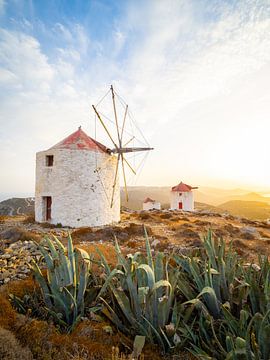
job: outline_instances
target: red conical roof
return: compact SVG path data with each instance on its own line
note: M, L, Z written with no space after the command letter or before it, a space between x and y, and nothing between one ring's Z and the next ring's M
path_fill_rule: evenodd
M60 142L53 146L51 149L59 149L86 150L104 152L109 152L109 149L105 146L90 137L79 127L79 129Z
M156 201L148 197L144 200L144 203L154 202Z
M192 189L196 189L199 187L193 187L189 185L185 184L182 182L179 183L179 184L173 187L172 186L172 191L183 192L188 192L192 190Z

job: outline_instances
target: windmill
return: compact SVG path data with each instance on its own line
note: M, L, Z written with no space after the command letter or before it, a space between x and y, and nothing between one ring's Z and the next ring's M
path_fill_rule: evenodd
M133 146L128 146L135 138L135 136L131 136L128 141L124 142L123 138L127 121L127 118L129 114L129 110L128 106L119 96L115 91L112 85L111 85L109 90L102 100L110 93L111 94L113 115L114 119L114 125L116 129L116 140L113 136L109 130L104 116L102 114L97 108L97 105L92 105L92 107L96 115L96 116L106 133L112 143L113 147L112 149L108 149L108 153L117 155L117 159L113 184L112 195L110 201L110 205L112 209L114 201L115 190L117 183L117 179L119 171L119 167L121 167L123 176L126 202L129 200L127 185L126 170L125 166L128 166L129 170L136 176L136 171L130 163L124 154L142 152L153 150L154 149L148 146L143 147ZM124 108L124 112L122 120L119 124L120 117L117 110L116 101L116 95L120 100ZM100 100L99 104L102 102Z

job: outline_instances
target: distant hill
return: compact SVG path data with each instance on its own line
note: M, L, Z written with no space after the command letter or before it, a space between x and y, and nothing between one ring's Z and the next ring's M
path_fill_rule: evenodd
M11 215L30 214L34 214L34 198L10 198L12 199L5 200L1 202L0 203L0 215Z
M257 193L246 190L240 189L232 189L234 190L212 188L208 187L199 187L199 189L194 191L194 196L195 202L206 204L219 207L219 205L231 201L235 200L250 201L265 202L270 204L270 198L263 197L263 196ZM145 198L148 197L152 198L160 202L163 207L169 207L170 199L170 193L171 187L163 187L140 186L136 187L128 187L129 197L129 203L126 202L123 190L122 188L121 193L121 202L123 206L128 207L134 210L142 210L142 203Z
M129 201L127 202L125 198L125 194L123 189L121 189L121 205L125 207L129 208L133 210L142 210L142 204L146 197L149 197L156 200L160 202L163 208L168 208L170 201L170 187L147 187L140 186L136 187L129 187L128 189Z
M195 205L195 209L200 210L209 210L213 212L221 212L228 211L234 215L246 217L252 219L266 219L270 218L270 198L264 197L260 194L240 189L235 189L231 190L225 189L219 189L207 187L200 187L199 189L194 191ZM170 193L171 187L134 186L128 188L129 198L129 202L126 202L124 191L121 188L121 206L135 210L141 210L143 201L147 196L162 203L161 204L162 208L169 208L170 200ZM30 197L24 198L16 197L0 202L0 215L34 214L34 198Z
M269 203L257 201L232 200L218 206L220 208L229 212L234 215L245 217L252 219L263 220L270 218L270 207Z

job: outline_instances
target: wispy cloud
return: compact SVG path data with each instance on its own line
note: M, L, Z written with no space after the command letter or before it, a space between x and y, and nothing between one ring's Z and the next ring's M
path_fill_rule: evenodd
M151 156L143 175L140 179L141 183L156 184L174 183L180 177L191 178L205 183L210 177L216 180L221 177L233 182L250 175L249 160L256 153L256 173L264 172L262 179L270 176L270 170L265 170L264 158L266 135L261 129L268 125L266 121L269 111L269 82L265 79L269 76L270 52L270 12L269 1L244 1L230 2L210 1L171 1L128 2L116 18L112 18L110 31L101 38L89 30L88 24L80 19L71 18L48 25L41 19L18 18L14 26L6 26L0 30L0 54L1 150L5 153L1 160L8 174L2 186L8 191L12 185L7 179L16 177L17 169L21 167L25 169L21 185L14 181L22 190L33 188L34 153L56 142L80 124L89 129L90 117L90 104L100 97L112 81L130 104L146 135L157 149ZM261 138L251 150L250 142L254 141L254 134ZM6 151L15 144L21 151ZM250 177L250 183L258 182L258 175ZM0 12L4 5L0 1ZM250 131L245 128L248 124Z

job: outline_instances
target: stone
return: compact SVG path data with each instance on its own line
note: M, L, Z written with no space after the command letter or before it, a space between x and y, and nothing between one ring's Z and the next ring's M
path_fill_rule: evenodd
M0 258L5 259L10 259L11 258L11 254L6 254L6 253L0 256L2 257Z
M156 239L151 243L151 246L156 247L159 243L160 245L160 241Z
M250 226L246 226L246 227L241 228L242 238L245 238L249 240L258 239L260 239L261 236L256 228Z

